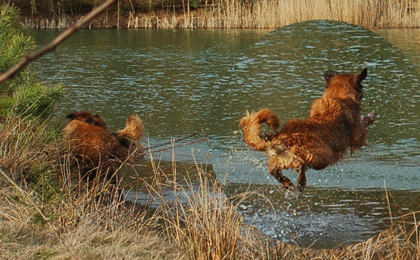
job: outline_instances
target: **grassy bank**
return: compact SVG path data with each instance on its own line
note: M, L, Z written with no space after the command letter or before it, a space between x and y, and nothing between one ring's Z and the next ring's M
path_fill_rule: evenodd
M366 28L420 28L420 4L418 0L353 0L349 1L327 0L285 0L281 1L261 0L223 0L201 1L197 0L183 1L155 1L133 0L120 0L118 4L90 24L88 28L223 28L227 29L234 28L277 28L297 22L309 20L334 20L346 22L362 26ZM36 5L23 4L23 0L16 3L23 8L25 17L22 22L29 27L43 29L68 28L99 1L88 0L82 1L57 1L56 5L47 1L33 1Z
M148 183L143 183L149 190L146 195L151 201L159 202L158 208L150 208L125 201L109 200L104 201L97 187L84 187L85 192L76 189L44 172L43 181L34 186L20 184L4 177L4 171L0 171L1 178L6 181L0 189L0 254L2 259L200 259L418 259L420 255L419 223L415 220L419 218L420 212L415 212L405 217L403 221L380 234L362 243L340 249L322 250L303 248L273 240L246 223L235 207L242 201L257 195L245 192L230 199L224 196L222 187L210 177L213 173L205 171L200 165L181 175L182 170L178 169L175 161L167 171L160 168L160 162L152 160L141 163L152 165L153 177ZM163 195L173 191L174 196L169 200ZM58 171L60 176L67 176L68 173ZM193 183L187 179L199 180ZM108 187L101 187L102 192Z

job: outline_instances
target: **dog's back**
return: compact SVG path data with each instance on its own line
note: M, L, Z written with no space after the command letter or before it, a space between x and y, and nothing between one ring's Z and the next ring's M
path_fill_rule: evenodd
M70 145L73 153L77 156L80 162L84 165L89 165L96 166L114 157L125 157L127 154L124 150L120 149L120 144L106 128L104 121L99 116L86 112L76 112L78 113L73 113L68 116L71 120L63 130L64 134Z

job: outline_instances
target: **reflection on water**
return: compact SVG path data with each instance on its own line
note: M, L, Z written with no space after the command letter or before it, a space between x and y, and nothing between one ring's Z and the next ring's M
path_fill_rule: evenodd
M31 64L43 80L63 83L68 86L68 95L60 106L59 115L76 110L91 110L105 118L111 130L124 126L126 115L135 113L147 118L145 143L160 144L203 130L209 139L210 149L206 141L175 148L177 161L191 161L191 150L197 152L201 161L205 161L207 154L211 152L211 163L219 180L224 184L229 195L248 187L260 190L264 196L245 202L239 207L248 221L266 233L281 240L319 247L334 247L363 240L385 228L389 222L388 206L383 199L385 186L395 196L391 203L395 214L418 210L420 186L419 169L420 85L417 68L420 63L418 42L403 37L420 38L420 32L396 30L375 30L403 49L410 59L388 41L372 32L356 26L337 22L313 21L291 25L275 31L259 30L103 30L81 31L54 52ZM251 150L245 143L237 123L247 109L254 110L268 106L277 113L281 121L294 117L307 117L312 101L322 95L325 87L322 75L328 69L354 73L360 71L365 67L369 70L365 82L364 113L374 110L378 115L376 123L368 135L369 147L363 148L336 165L321 171L308 171L308 186L305 193L296 198L285 198L285 193L268 173L265 155ZM57 35L57 31L33 31L38 44L43 44ZM172 152L155 155L158 159L171 160L172 156ZM287 171L286 175L295 180L296 173ZM264 202L268 198L273 206Z
M380 35L389 41L397 48L403 51L403 52L416 68L419 73L420 71L420 46L419 41L420 43L420 33L418 29L375 29L374 32Z
M165 202L169 202L179 201L186 204L191 197L191 191L198 191L200 184L199 172L205 176L200 176L202 181L206 176L210 188L216 179L211 166L204 161L200 163L177 162L176 165L171 161L156 160L153 167L151 163L142 163L131 168L124 169L128 173L123 177L122 184L125 189L125 198L132 201L157 209L163 198ZM175 183L179 185L172 185Z

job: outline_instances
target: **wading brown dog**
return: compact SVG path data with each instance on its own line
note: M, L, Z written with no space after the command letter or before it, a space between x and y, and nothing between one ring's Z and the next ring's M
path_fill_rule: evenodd
M88 178L92 180L99 174L103 174L105 178L109 178L114 175L119 166L135 152L136 156L142 158L144 155L144 148L140 145L140 141L143 135L144 125L137 115L129 116L127 119L125 128L114 133L107 130L107 126L101 117L86 111L69 114L67 117L71 120L63 129L65 140L68 141L72 153L76 159L77 163L80 168L84 178ZM114 184L119 181L119 177L117 176L110 181Z
M245 141L254 149L258 151L265 151L269 159L269 172L289 191L294 191L294 184L282 174L282 169L292 169L298 171L298 188L302 192L306 185L306 177L305 173L308 167L319 170L342 159L348 149L352 152L357 148L366 145L367 132L369 127L376 120L373 112L361 119L361 102L363 95L363 87L361 83L367 77L367 68L359 74L339 74L333 71L326 71L325 76L327 87L322 98L316 99L311 108L309 117L305 119L290 119L280 130L276 130L279 126L279 121L274 112L268 109L262 109L256 113L249 113L241 119L240 124L243 128ZM262 123L266 123L270 127L276 131L264 137L260 137L260 128Z

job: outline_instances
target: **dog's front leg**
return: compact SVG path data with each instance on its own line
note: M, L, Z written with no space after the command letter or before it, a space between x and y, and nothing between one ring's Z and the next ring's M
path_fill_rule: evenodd
M294 184L288 178L283 175L282 170L282 169L275 167L277 168L274 168L270 169L270 174L276 178L283 186L286 190L293 192L294 190Z
M306 174L307 166L303 164L298 172L299 176L298 177L298 188L300 192L303 192L304 188L305 189L307 181L305 172Z
M365 131L367 131L368 127L374 123L375 121L376 114L372 111L362 119L362 129Z
M367 141L366 143L367 133L369 128L375 121L375 113L372 111L362 119L361 126L361 134L359 142L363 145L361 146L368 146Z
M363 146L368 146L367 141L366 143L367 133L369 128L375 121L375 116L376 116L374 112L370 112L368 115L364 116L357 128L355 130L351 139L351 144L350 146L352 154L354 150Z

